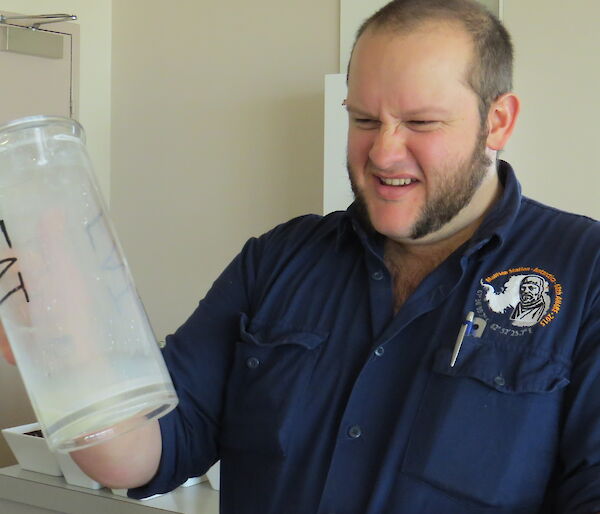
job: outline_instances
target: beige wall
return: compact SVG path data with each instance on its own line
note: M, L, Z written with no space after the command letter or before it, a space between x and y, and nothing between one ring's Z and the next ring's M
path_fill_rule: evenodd
M298 214L320 211L322 190L323 90L324 75L338 70L339 0L305 0L297 3L274 0L223 2L184 0L167 17L163 1L134 0L113 3L112 186L112 213L139 290L159 340L182 323L222 269L250 236L259 234Z
M600 87L600 59L598 53L600 38L597 23L600 18L600 2L592 0L572 0L568 2L557 0L504 0L504 20L513 37L516 49L515 89L524 102L520 119L505 156L516 168L526 194L540 200L565 209L586 214L600 220L600 176L596 154L600 132L597 121L600 117L600 103L597 98Z

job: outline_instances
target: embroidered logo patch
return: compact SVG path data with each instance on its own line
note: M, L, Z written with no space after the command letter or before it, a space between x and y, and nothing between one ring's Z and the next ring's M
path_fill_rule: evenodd
M554 275L542 269L535 267L520 267L496 272L480 280L481 287L478 291L475 304L477 320L474 321L479 327L475 334L480 336L482 331L487 327L504 335L519 336L531 333L536 324L545 327L553 321L560 311L563 298L562 287Z

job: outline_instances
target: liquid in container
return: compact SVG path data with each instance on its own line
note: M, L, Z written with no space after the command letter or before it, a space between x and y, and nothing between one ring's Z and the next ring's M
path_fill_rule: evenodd
M76 121L57 117L36 116L15 121L0 127L0 318L7 334L23 381L46 440L51 449L65 452L86 447L106 440L165 414L176 406L177 399L170 377L135 287L126 261L103 203L84 144L84 131Z

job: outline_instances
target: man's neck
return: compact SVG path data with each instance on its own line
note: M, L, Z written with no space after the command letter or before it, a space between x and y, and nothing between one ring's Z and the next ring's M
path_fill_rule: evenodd
M390 239L386 239L385 248L385 257L398 262L414 262L418 261L435 263L434 268L442 262L458 248L472 237L483 220L484 214L472 224L471 224L447 238L434 242L422 244L416 243L412 244L408 244L404 242L397 242Z
M487 214L502 193L502 187L496 175L496 180L486 184L485 199L480 202L479 216L474 219L459 230L454 231L446 237L434 238L427 238L423 241L397 241L386 239L384 250L384 261L393 278L394 290L394 309L396 313L406 300L414 291L424 278L428 275L452 254L459 247L472 238Z
M384 261L392 277L394 297L394 313L397 313L408 298L416 289L423 279L428 275L453 253L460 246L472 236L477 227L471 228L456 234L451 238L436 243L424 245L407 245L387 239L384 248Z

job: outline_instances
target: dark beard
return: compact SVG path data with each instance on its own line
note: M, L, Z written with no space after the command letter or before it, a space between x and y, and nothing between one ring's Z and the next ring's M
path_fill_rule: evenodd
M347 166L350 183L354 198L355 215L356 215L363 229L373 234L378 233L371 222L364 197L357 187L351 176L349 162Z
M455 174L443 180L435 196L427 202L414 225L409 237L414 240L419 239L440 229L454 218L471 200L481 184L492 161L485 153L488 132L484 125L479 132L475 147L470 158L462 167L466 172ZM354 194L357 213L361 222L366 229L375 232L369 216L368 210L364 197L355 184L348 163L347 167L352 190Z

